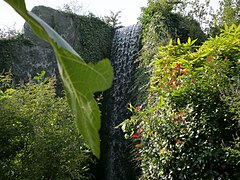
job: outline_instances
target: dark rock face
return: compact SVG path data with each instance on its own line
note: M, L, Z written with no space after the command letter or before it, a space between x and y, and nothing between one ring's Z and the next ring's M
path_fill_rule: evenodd
M62 12L43 6L37 6L32 9L33 14L34 13L42 19L56 31L76 50L85 61L95 63L101 59L110 57L112 41L114 30L111 28L98 18L91 16L79 16ZM28 24L24 24L24 35L20 39L10 40L4 42L0 42L0 65L5 64L0 69L1 70L11 68L13 75L16 80L27 80L43 70L46 71L48 76L58 74L57 64L53 50L51 46L33 34Z

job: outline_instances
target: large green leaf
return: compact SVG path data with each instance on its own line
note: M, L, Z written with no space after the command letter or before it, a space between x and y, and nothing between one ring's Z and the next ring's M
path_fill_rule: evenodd
M111 86L113 78L113 70L109 60L106 59L99 62L95 65L91 64L86 64L83 60L69 44L49 26L42 20L33 13L27 11L24 0L5 0L8 4L12 6L28 23L31 27L34 33L42 39L48 42L53 46L58 62L58 66L63 82L66 92L69 104L77 120L77 125L80 132L92 150L92 151L99 159L100 153L100 140L99 136L100 122L100 113L98 105L93 96L94 92L103 91L107 89Z

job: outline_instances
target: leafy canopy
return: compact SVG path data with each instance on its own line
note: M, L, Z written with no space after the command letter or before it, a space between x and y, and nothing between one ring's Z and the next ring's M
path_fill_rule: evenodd
M57 60L60 73L64 86L70 107L76 117L78 129L92 150L92 151L99 159L100 153L100 140L98 132L100 128L100 113L98 105L93 96L94 92L103 91L107 89L111 86L113 78L113 72L112 67L109 60L103 60L99 62L95 65L91 64L86 64L83 60L71 46L47 24L33 13L27 11L26 6L24 0L5 0L8 4L12 6L28 23L31 27L33 31L37 36L46 41L50 43L53 47Z

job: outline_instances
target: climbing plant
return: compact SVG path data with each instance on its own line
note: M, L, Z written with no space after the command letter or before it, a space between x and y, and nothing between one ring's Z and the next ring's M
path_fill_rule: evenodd
M98 132L100 128L100 113L98 105L93 96L94 92L103 91L110 87L113 79L113 71L109 60L103 60L99 62L95 65L91 64L86 64L84 61L68 43L63 39L49 26L42 20L33 13L27 11L24 0L14 1L16 0L5 0L8 4L12 6L28 23L31 27L34 33L42 39L48 42L52 45L56 55L60 74L62 78L63 83L66 93L70 107L76 118L78 128L81 133L86 141L89 145L95 155L98 157L100 156L100 140Z

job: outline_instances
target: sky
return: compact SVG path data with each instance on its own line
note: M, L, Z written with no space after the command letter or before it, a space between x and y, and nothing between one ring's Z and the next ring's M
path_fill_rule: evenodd
M141 13L140 7L143 7L147 5L147 0L73 0L78 2L78 4L83 6L83 10L85 11L89 11L96 15L97 16L106 16L110 15L110 11L116 12L121 11L120 17L121 15L120 22L125 26L135 24L137 21L137 19L140 15L140 11ZM24 22L24 21L7 3L2 0L0 0L0 28L5 29L12 28L15 26L16 29L22 29ZM51 7L55 9L57 9L63 5L74 1L72 0L25 0L26 6L29 11L35 6L40 5Z
M29 12L33 7L38 5L42 5L54 8L54 9L58 9L64 5L62 4L67 4L71 2L78 2L79 5L82 5L84 11L91 12L99 17L102 16L102 17L110 15L110 11L116 12L121 11L121 16L120 20L123 26L131 25L136 23L137 19L140 15L141 11L141 7L147 7L147 0L25 0L26 5ZM2 0L0 0L0 29L9 29L7 28L21 30L23 27L24 21L7 3ZM218 3L218 0L211 0L212 7L216 7Z

